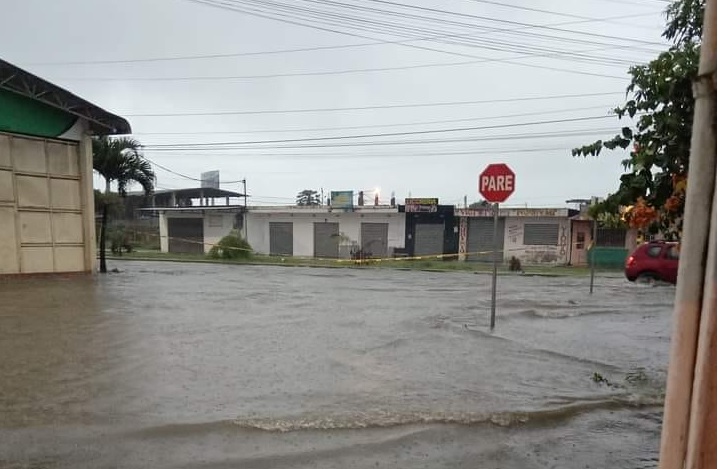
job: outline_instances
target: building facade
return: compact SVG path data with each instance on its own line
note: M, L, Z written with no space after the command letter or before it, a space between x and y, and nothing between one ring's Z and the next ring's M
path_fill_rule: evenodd
M515 256L523 264L542 264L559 265L568 263L571 249L571 225L569 217L575 212L566 208L529 208L521 209L508 208L499 210L498 227L498 249L501 253L501 261L506 262ZM494 247L493 237L494 229L493 212L491 208L482 208L478 209L456 209L455 214L459 221L459 260L488 262L492 260Z
M347 209L325 206L280 206L278 207L249 207L245 217L245 227L248 242L256 252L269 255L326 258L348 258L359 252L368 257L390 257L405 247L405 214L399 212L398 207L384 206L359 206Z
M454 258L458 250L458 222L454 215L454 205L439 205L437 198L411 198L405 200L405 204L399 206L399 211L405 213L405 254L410 257L429 257L434 256L448 260Z
M20 274L94 272L96 263L92 154L91 135L130 134L130 126L124 119L113 115L50 83L0 59L0 274Z
M156 209L159 213L159 224L160 252L205 254L224 237L230 234L232 230L241 230L243 207L220 206L216 207L178 208L168 208Z

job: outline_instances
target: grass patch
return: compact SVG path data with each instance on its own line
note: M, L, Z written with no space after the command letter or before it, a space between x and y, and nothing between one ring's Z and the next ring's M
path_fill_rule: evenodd
M118 257L107 257L113 259L138 260L156 260L182 262L193 262L254 265L268 265L306 267L348 268L370 268L448 272L455 271L460 272L491 273L493 266L489 263L432 260L410 260L396 259L372 260L359 262L348 260L320 259L296 257L285 257L254 254L250 258L230 259L214 259L202 254L174 253L164 253L154 250L138 250ZM574 276L582 277L590 275L590 269L586 267L556 266L524 266L524 273L520 274L508 271L508 265L499 265L499 275ZM619 275L623 270L599 268L596 273Z

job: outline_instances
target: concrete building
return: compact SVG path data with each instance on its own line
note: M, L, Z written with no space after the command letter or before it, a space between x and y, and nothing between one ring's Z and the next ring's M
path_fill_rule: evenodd
M361 249L365 255L376 257L388 257L393 255L395 251L403 249L405 244L405 213L399 213L398 206L371 206L357 206L350 209L342 209L325 206L296 206L250 207L246 213L245 226L248 241L256 252L272 255L326 258L349 258L352 252Z
M512 257L516 257L524 264L544 264L559 265L568 263L571 247L571 228L570 217L578 212L567 208L528 208L522 209L506 208L499 211L498 228L498 249L503 251L502 261L506 262ZM459 218L459 260L491 262L493 249L493 212L491 208L457 209L454 215Z
M61 88L0 59L0 274L17 274L94 272L96 261L92 154L91 135L129 134L131 130L127 121L100 108Z
M407 198L404 205L399 205L399 211L405 213L406 228L405 254L410 257L415 257L439 255L444 259L454 259L458 249L458 223L454 215L455 206L451 205L439 205L438 198Z
M140 211L158 214L159 224L160 248L161 252L192 253L200 254L209 252L212 246L233 230L243 230L243 214L245 206L236 202L245 195L232 191L206 187L198 188L178 189L156 193L151 199L152 208L141 209Z

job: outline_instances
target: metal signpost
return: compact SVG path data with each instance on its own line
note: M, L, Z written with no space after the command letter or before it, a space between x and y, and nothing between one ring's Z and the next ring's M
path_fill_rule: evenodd
M515 174L505 163L489 164L479 176L479 192L487 202L493 203L493 218L494 222L493 237L493 264L492 275L490 329L493 330L495 326L496 306L497 277L499 258L500 254L499 247L498 221L499 215L499 204L508 199L515 189Z
M592 238L590 254L590 290L589 292L592 296L594 289L594 281L595 275L596 257L597 235L598 220L594 219L592 229Z

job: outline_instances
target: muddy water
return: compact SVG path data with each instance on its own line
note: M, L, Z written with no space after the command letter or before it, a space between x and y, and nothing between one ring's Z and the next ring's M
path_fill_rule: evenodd
M7 281L0 283L0 468L234 468L329 467L614 468L655 467L660 433L661 406L668 355L673 288L631 285L619 277L597 279L596 295L588 297L586 278L501 277L497 329L488 333L489 276L460 273L436 273L354 269L326 269L116 262L122 273L93 278Z

